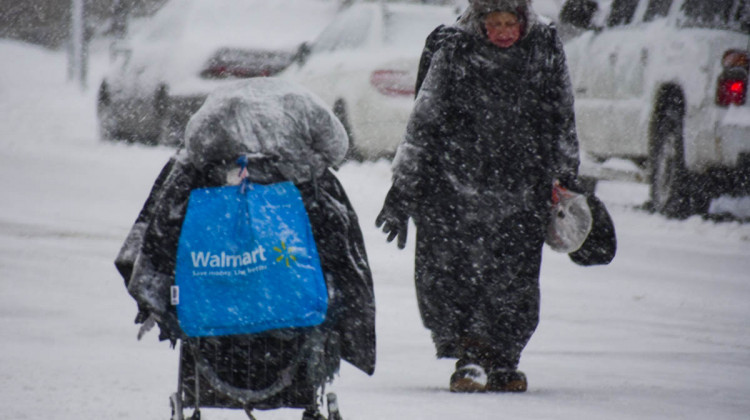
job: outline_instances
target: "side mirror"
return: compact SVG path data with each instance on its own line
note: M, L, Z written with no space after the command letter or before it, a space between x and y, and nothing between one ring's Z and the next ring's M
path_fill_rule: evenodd
M580 29L592 29L592 21L595 14L598 10L598 4L593 0L567 0L561 9L559 17L561 23L567 24Z
M293 62L297 63L301 66L306 62L311 52L311 46L306 42L302 42L304 43L300 44L293 58Z

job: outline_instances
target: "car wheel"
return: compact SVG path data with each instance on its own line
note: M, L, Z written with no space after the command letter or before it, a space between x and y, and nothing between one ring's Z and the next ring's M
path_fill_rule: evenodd
M684 165L683 133L684 119L684 101L681 95L671 94L661 101L656 113L652 131L651 172L651 187L650 192L651 204L654 210L666 216L682 219L696 213L706 212L710 202L702 188L697 176L691 176Z
M169 113L161 119L160 130L158 143L161 145L172 146L180 146L184 132L184 124L182 124L177 116L172 113Z
M99 134L101 140L111 141L116 140L116 131L111 108L111 95L109 87L105 79L100 85L97 96L97 115Z
M162 140L163 134L169 121L169 103L170 103L168 87L162 83L156 90L154 94L154 117L155 123L153 128L149 130L149 134L144 139L144 143L151 145L156 145Z
M346 132L349 139L349 148L346 156L346 160L363 161L363 156L356 146L355 140L353 135L346 108L346 106L343 100L339 99L334 103L333 110L334 114L342 124Z

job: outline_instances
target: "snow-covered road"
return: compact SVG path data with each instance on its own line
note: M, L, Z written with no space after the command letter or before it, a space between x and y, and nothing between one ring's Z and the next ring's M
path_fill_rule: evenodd
M338 174L360 216L374 276L377 308L378 362L375 375L370 378L346 364L329 390L337 391L346 420L405 419L747 419L750 414L750 223L716 223L696 218L675 222L635 209L648 195L644 185L602 183L598 192L611 210L619 236L619 254L608 267L584 268L572 264L566 256L545 250L542 272L542 320L520 364L529 377L529 392L522 394L455 395L446 390L453 362L435 359L429 335L420 323L413 287L413 231L406 251L398 251L372 224L389 184L388 162L345 165ZM98 142L95 127L94 87L83 93L65 82L64 55L2 40L0 57L6 65L0 68L0 343L0 418L17 419L168 419L168 396L176 388L177 352L151 334L136 342L135 305L126 292L112 262L155 177L172 150ZM204 410L203 418L213 420L246 418L237 410ZM258 419L297 419L302 414L297 411L258 412ZM729 203L738 211L750 213L750 200ZM94 76L105 60L94 59Z

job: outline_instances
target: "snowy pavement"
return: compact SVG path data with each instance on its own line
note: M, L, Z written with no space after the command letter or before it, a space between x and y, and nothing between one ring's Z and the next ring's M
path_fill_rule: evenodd
M523 357L520 365L530 378L527 394L456 395L446 390L453 362L434 359L432 343L418 316L413 284L413 230L406 250L400 251L375 229L373 222L389 184L389 163L346 164L338 174L359 214L374 275L377 310L378 365L372 378L344 363L339 377L327 388L337 393L346 420L405 419L748 419L750 407L750 223L715 223L696 217L676 222L636 209L647 198L646 186L621 183L601 184L598 192L612 212L618 233L619 251L615 261L607 267L582 268L546 248L542 270L542 320ZM177 352L157 340L155 331L136 342L135 305L126 292L112 262L155 177L172 150L98 142L95 123L95 78L107 59L94 59L90 89L83 93L65 80L65 56L17 43L0 40L0 57L5 64L0 70L0 330L0 404L3 418L72 420L93 419L169 419L168 395L177 387ZM204 420L244 419L244 414L236 410L203 410ZM300 411L281 410L257 413L258 419L299 419ZM725 205L748 217L750 200L735 200Z

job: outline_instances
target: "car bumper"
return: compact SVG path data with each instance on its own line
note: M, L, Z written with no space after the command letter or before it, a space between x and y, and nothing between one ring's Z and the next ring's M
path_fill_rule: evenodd
M711 183L711 188L715 194L745 194L750 193L750 105L739 107L733 106L727 109L721 109L715 108L702 114L700 118L695 119L692 126L686 127L686 137L692 132L697 134L692 148L686 148L686 162L688 169L692 172L706 177Z
M685 134L685 158L687 167L691 172L702 173L714 169L731 169L741 164L743 154L750 154L750 106L738 107L734 106L727 109L714 107L697 110L686 119Z
M159 121L154 110L153 101L141 98L132 98L130 99L113 101L110 105L98 108L98 117L103 128L105 128L115 137L132 141L154 142L158 136L160 128Z
M740 107L731 107L726 113L723 118L717 125L716 135L717 143L721 156L721 160L724 166L733 167L743 166L746 160L746 156L750 156L750 106L746 106Z
M409 97L398 97L391 98L382 96L378 101L367 101L368 105L357 106L357 112L354 123L356 130L354 140L358 149L363 156L370 159L376 159L382 157L392 157L395 153L396 149L403 139L406 128L413 106L413 99Z
M719 180L716 184L723 193L742 194L750 194L750 105L742 107L731 107L717 127L717 138L721 147L723 167L712 171L714 178Z

